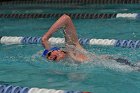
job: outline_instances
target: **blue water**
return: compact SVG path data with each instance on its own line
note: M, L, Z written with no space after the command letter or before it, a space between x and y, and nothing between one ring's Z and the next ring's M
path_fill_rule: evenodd
M10 84L14 85L32 87L49 88L67 90L73 90L88 91L96 93L139 93L140 89L140 72L135 70L135 69L125 65L119 64L113 61L109 61L99 60L99 62L94 63L94 62L82 64L75 64L53 63L47 62L47 60L42 59L40 56L34 57L40 50L43 50L43 48L40 44L36 45L37 44L29 45L2 45L1 43L0 48L0 84ZM140 35L139 28L140 30L140 20L126 19L96 19L90 20L92 19L87 19L81 20L83 19L76 20L76 18L73 22L76 27L79 38L99 38L106 39L104 38L114 39L129 39L138 40ZM45 19L0 19L0 36L42 36L55 21L57 19ZM140 60L140 53L139 49L119 48L108 46L96 46L84 45L84 48L88 51L93 54L100 55L110 55L114 57L120 57L125 58L135 64L138 64ZM61 37L63 36L61 32L59 32L54 35L54 37Z

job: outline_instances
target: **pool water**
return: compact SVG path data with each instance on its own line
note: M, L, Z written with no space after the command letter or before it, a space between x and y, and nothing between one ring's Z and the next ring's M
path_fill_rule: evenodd
M47 88L67 90L71 90L88 91L96 93L139 93L140 89L140 72L135 70L135 69L125 65L117 63L113 61L108 61L100 60L94 64L94 61L89 63L79 64L75 64L55 63L49 62L43 59L39 55L35 55L44 48L39 44L25 45L5 45L1 44L0 47L0 84L10 84L14 85L32 87ZM127 39L138 40L140 35L139 28L140 30L140 20L128 19L92 19L94 20L88 19L77 19L73 20L73 21L77 31L79 38L98 38L107 39L105 38L112 39ZM55 21L57 19L47 19L40 18L36 19L0 19L0 36L42 36L49 28ZM114 57L120 57L125 58L135 64L139 64L140 60L140 53L139 49L122 48L118 48L110 46L96 46L84 45L83 47L88 51L93 54L100 55L110 55ZM57 32L53 37L61 37L63 36L61 32Z

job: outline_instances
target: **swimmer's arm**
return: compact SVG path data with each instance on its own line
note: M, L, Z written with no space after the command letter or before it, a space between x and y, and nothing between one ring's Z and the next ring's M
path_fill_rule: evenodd
M64 26L67 26L67 20L69 17L68 16L64 14L64 15L59 18L51 27L48 31L49 32L46 32L42 38L42 45L46 48L44 49L49 49L50 47L48 40L54 32L58 31L58 29Z

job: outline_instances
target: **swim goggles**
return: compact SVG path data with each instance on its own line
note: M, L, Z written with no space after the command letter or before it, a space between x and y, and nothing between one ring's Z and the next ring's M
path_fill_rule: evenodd
M53 51L58 50L60 50L60 48L56 47L52 47L52 48L48 50L46 49L44 50L42 56L45 57L50 53Z

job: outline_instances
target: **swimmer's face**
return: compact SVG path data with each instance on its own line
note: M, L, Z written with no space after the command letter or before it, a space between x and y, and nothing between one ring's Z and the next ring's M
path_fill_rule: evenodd
M52 51L47 54L47 58L50 60L57 61L59 61L65 58L66 53L65 53L61 50L55 50L53 51Z

